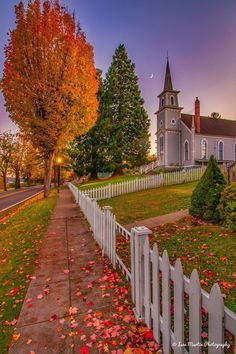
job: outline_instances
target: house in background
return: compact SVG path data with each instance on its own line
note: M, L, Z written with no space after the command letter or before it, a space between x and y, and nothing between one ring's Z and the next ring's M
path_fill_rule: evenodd
M181 113L183 108L179 106L178 97L179 91L173 90L169 61L167 60L164 88L159 97L159 108L156 113L157 119L157 128L156 137L158 165L165 167L176 166L187 167L207 163L208 159L213 154L219 163L236 161L236 121L226 119L200 116L200 101L196 97L195 106L195 115Z

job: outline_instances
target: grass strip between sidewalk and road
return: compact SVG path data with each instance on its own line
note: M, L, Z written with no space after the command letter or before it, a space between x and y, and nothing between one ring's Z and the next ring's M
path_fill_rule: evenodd
M116 215L117 221L124 225L140 220L144 220L153 217L171 213L183 209L189 208L192 193L198 182L193 182L189 183L170 186L160 187L153 189L146 190L141 192L131 193L105 200L99 201L99 205L102 206L110 205L113 209L113 213Z
M52 190L49 198L35 201L25 208L0 225L0 316L0 354L7 353L7 349L12 337L13 331L15 326L27 291L31 276L33 275L36 262L43 238L47 230L50 219L58 197L56 191Z

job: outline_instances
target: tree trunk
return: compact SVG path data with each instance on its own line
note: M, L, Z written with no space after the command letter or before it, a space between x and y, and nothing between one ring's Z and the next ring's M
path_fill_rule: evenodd
M3 181L4 187L4 191L7 191L7 173L4 172L3 175Z
M20 184L20 171L17 169L16 168L15 175L15 188L18 189L21 187Z
M53 151L49 153L48 156L45 157L44 166L44 197L46 198L49 196L51 184L51 179L53 163L54 155L54 151Z
M54 188L57 188L57 173L56 164L53 165L54 175Z
M27 186L30 187L31 185L31 173L27 173L26 177L27 181Z

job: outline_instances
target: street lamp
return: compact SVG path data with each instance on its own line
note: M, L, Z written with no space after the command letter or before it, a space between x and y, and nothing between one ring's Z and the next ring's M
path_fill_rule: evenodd
M63 160L59 157L57 158L58 172L57 174L58 178L58 194L60 191L60 169L62 161Z

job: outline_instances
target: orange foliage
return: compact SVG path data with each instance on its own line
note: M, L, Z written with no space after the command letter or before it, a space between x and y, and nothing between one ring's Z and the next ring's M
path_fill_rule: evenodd
M10 32L10 38L5 50L5 62L3 79L1 84L11 119L19 125L21 129L27 133L35 146L46 156L60 148L65 142L89 130L96 123L98 104L97 97L98 83L94 64L93 47L87 43L85 36L80 27L76 25L74 17L60 5L59 0L51 1L45 0L41 11L41 0L29 1L27 9L25 9L22 0L16 8L16 28Z

